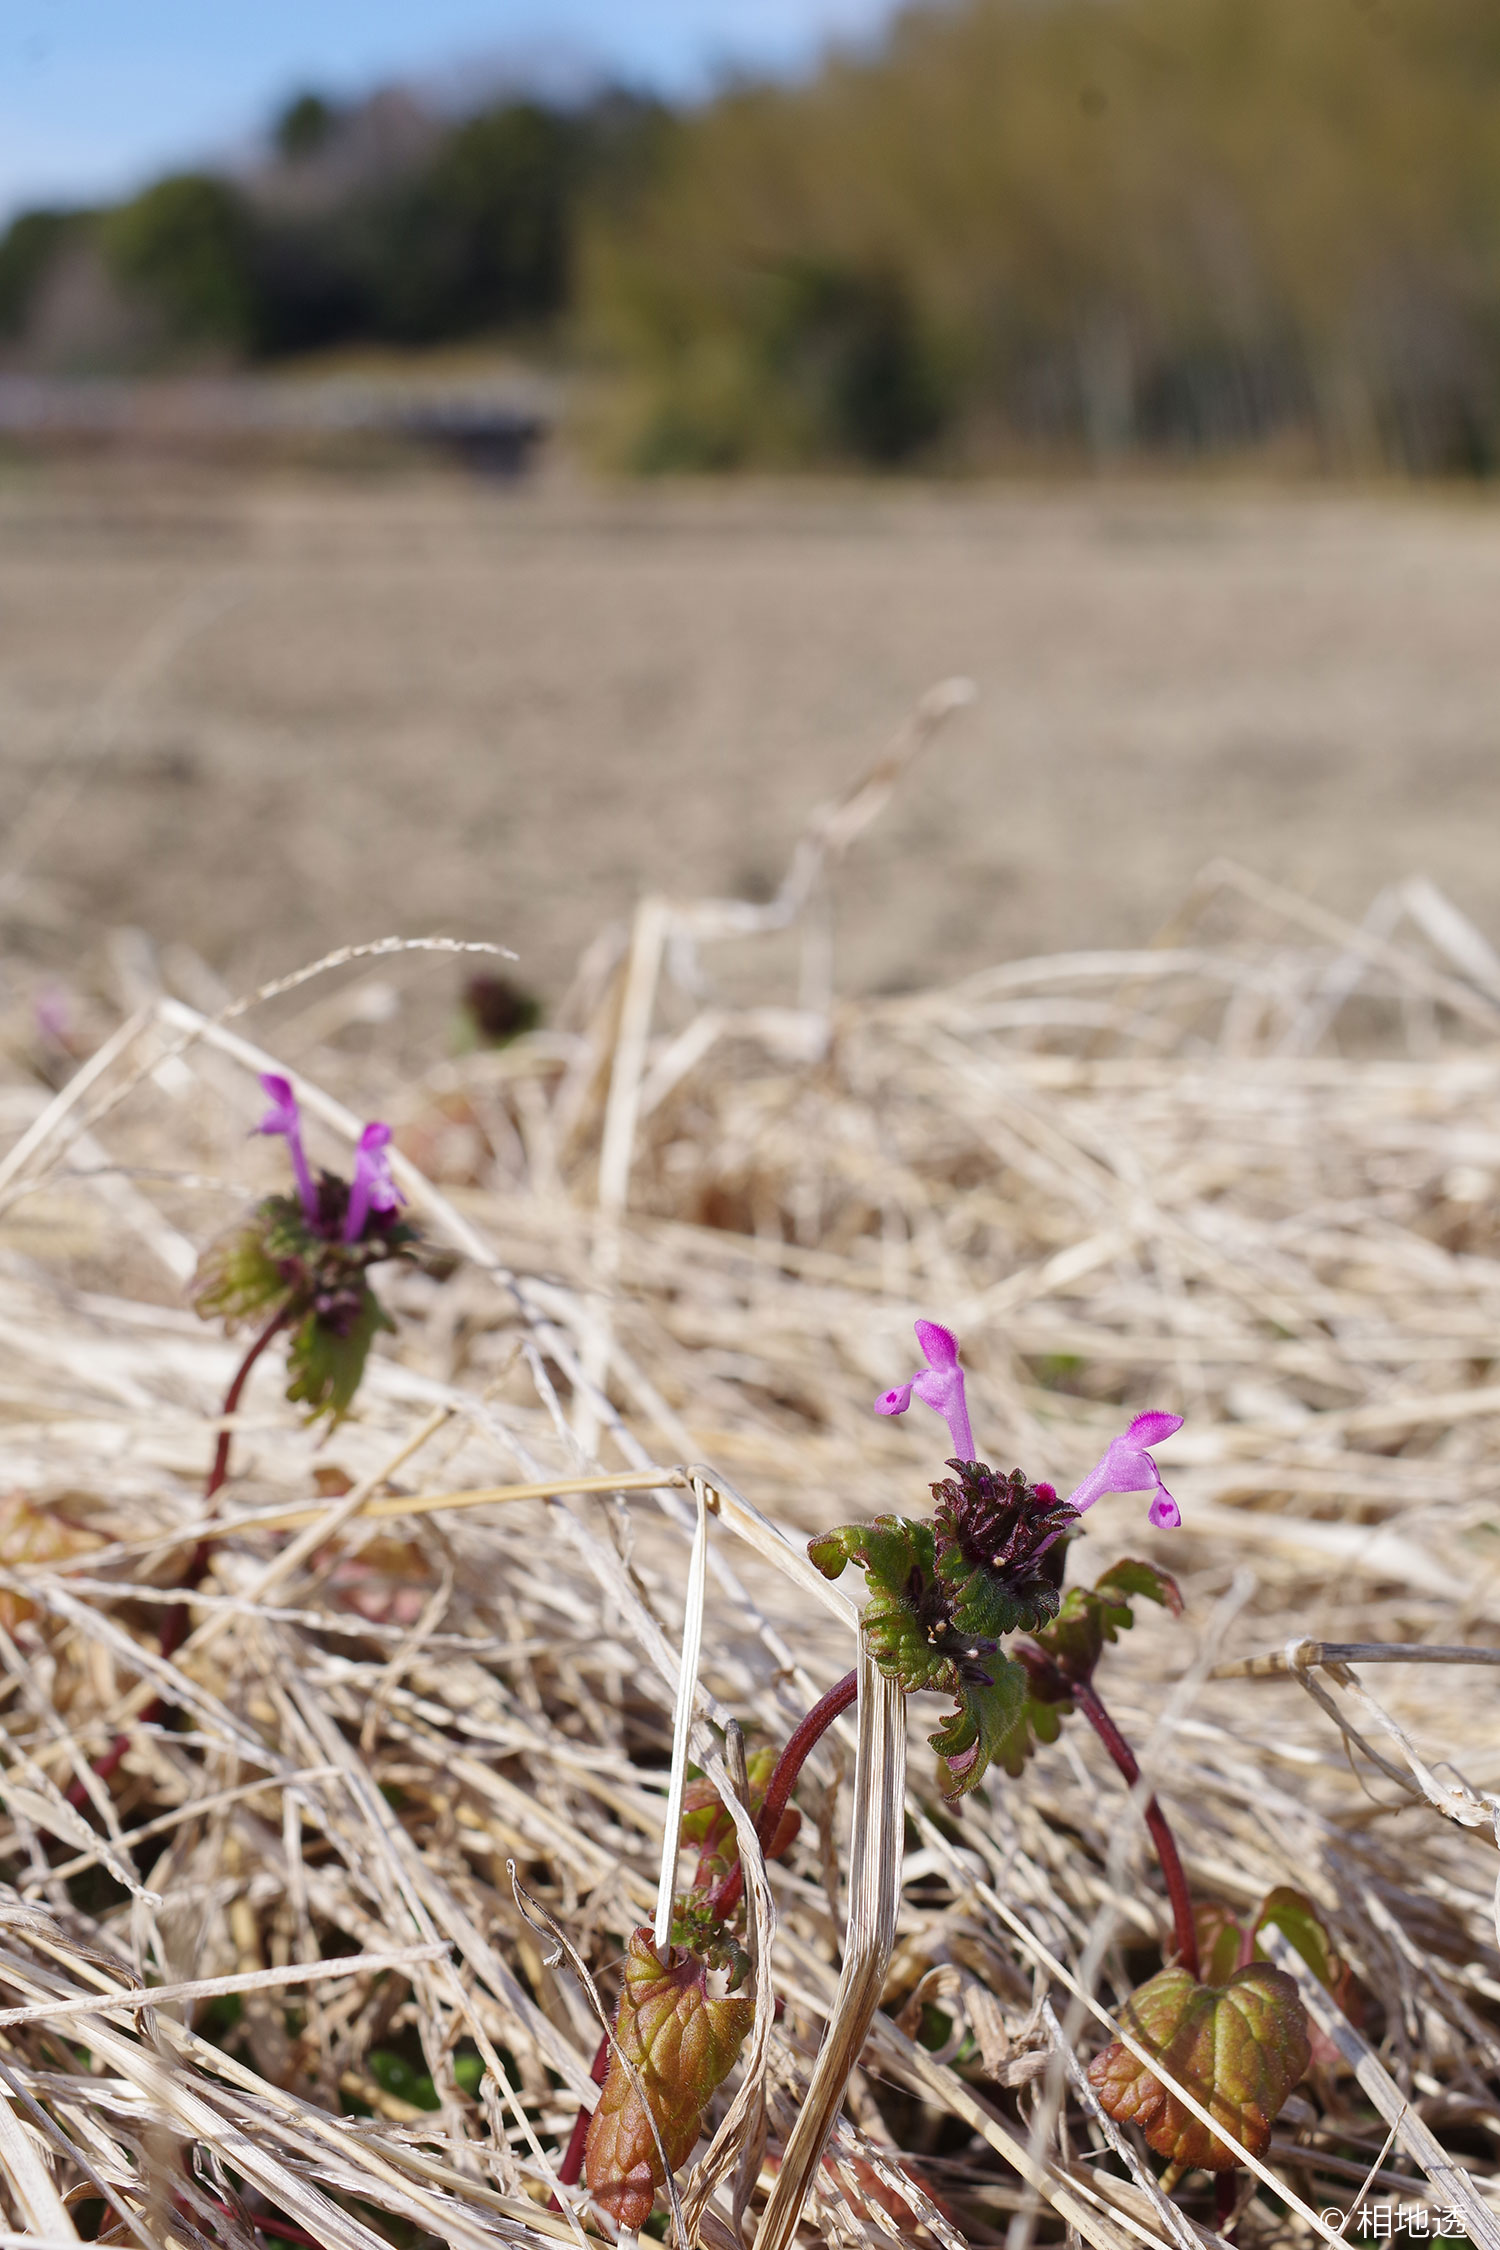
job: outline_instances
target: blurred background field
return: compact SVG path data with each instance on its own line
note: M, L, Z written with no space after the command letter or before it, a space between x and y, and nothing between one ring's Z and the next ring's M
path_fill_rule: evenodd
M141 170L117 191L11 198L0 256L0 784L7 823L0 905L30 956L76 969L106 928L139 922L242 983L351 935L440 925L515 945L530 989L555 999L582 944L645 887L763 893L788 832L860 766L931 679L970 674L980 699L894 823L839 877L840 976L849 990L886 991L1042 947L1149 939L1206 858L1226 849L1349 912L1416 867L1491 928L1498 532L1488 485L1500 426L1500 24L1482 1L959 0L842 14L846 36L801 64L660 83L620 61L501 65L361 83L355 70L244 97L238 136Z
M7 818L0 893L10 947L84 981L104 974L101 935L122 922L194 949L238 987L347 940L437 928L512 945L528 988L555 1002L584 944L646 888L765 897L804 818L859 771L931 680L962 671L980 690L901 801L837 876L837 978L846 992L909 988L1014 954L1153 938L1208 858L1225 851L1356 916L1386 881L1422 869L1492 931L1500 692L1500 520L1476 497L1168 488L600 487L558 470L517 489L414 470L363 481L114 462L24 468L0 486L0 778Z

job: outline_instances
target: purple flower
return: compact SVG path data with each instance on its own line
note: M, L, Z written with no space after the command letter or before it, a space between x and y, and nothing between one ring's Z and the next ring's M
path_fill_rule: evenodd
M66 1047L69 1039L72 1012L67 988L50 981L37 996L34 1006L36 1027L41 1035L53 1044Z
M1162 1529L1179 1527L1181 1520L1180 1508L1164 1484L1148 1448L1169 1438L1182 1427L1183 1417L1151 1410L1136 1417L1123 1434L1113 1440L1097 1464L1069 1496L1069 1504L1080 1514L1105 1494L1151 1491L1155 1494L1148 1513L1152 1525Z
M382 1213L394 1210L404 1199L391 1174L387 1148L392 1136L390 1126L380 1121L373 1121L365 1126L360 1139L343 1232L343 1241L353 1244L362 1236L370 1210Z
M266 1072L259 1082L272 1105L255 1130L263 1134L280 1135L286 1139L304 1216L309 1227L316 1229L319 1221L319 1200L302 1144L299 1106L290 1083L284 1076Z
M952 1333L934 1322L918 1319L914 1329L928 1366L907 1382L888 1391L875 1401L875 1412L896 1416L908 1410L913 1394L947 1420L956 1457L967 1462L976 1457L966 1404L964 1377L958 1361L958 1345Z

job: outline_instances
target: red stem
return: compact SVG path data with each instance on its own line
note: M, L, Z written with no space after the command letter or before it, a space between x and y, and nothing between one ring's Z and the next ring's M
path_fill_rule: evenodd
M1234 2242L1234 2232L1229 2223L1233 2218L1239 2194L1240 2173L1236 2170L1223 2170L1215 2173L1216 2228L1226 2241Z
M323 2250L317 2238L286 2220L263 2216L253 2216L242 2211L237 2212L230 2203L221 2198L211 2196L206 2199L227 2218L238 2221L253 2230L293 2244L308 2246L308 2250ZM185 2198L177 2198L177 2206L185 2215L189 2215Z
M1196 1980L1201 1975L1191 1897L1173 1834L1154 1793L1145 1800L1144 1817L1155 1846L1172 1909L1178 1958ZM1115 1724L1091 1683L1068 1682L1068 1694L1087 1718L1129 1786L1133 1788L1141 1781L1140 1769L1131 1748Z
M581 2177L587 2136L593 2113L580 2104L565 2153L557 2174L559 2184L567 2186L575 2185ZM597 2085L602 2085L607 2073L610 2050L608 2035L601 2037L591 2069L591 2080ZM554 2195L550 2200L550 2209L561 2210L561 2205Z
M834 1721L856 1701L858 1673L853 1669L832 1687L802 1720L784 1747L771 1778L756 1821L756 1832L763 1851L773 1839L807 1757ZM727 1919L737 1906L743 1887L743 1869L738 1860L710 1901L708 1910L720 1921Z
M248 1347L225 1395L221 1414L226 1420L236 1412L247 1380L260 1356L289 1319L292 1307L285 1304ZM160 1655L170 1661L186 1638L191 1618L187 1602L176 1602L166 1610L159 1639ZM203 1496L205 1502L213 1498L227 1480L232 1434L227 1427L219 1433ZM179 1582L187 1590L196 1589L206 1575L212 1555L213 1540L199 1540ZM108 1782L130 1748L130 1735L119 1733L92 1767L95 1778ZM72 1807L82 1811L90 1795L82 1779L75 1779L65 1794ZM159 1697L143 1709L139 1723L150 1723L159 1717L164 1705Z

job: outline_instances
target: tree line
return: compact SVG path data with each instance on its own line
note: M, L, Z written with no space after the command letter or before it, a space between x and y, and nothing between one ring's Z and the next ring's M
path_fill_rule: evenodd
M23 360L28 339L45 341L48 294L68 267L88 272L116 316L75 323L63 348L79 373L111 364L151 368L270 361L348 344L426 346L479 336L550 341L575 305L579 217L586 198L617 199L639 176L667 113L652 100L616 91L570 109L531 100L505 100L455 122L439 119L398 91L343 109L312 92L295 98L276 121L265 162L239 173L199 170L170 174L115 208L24 211L0 243L0 338Z
M1061 460L1266 453L1295 465L1488 475L1500 462L1500 13L1491 0L929 0L903 10L877 44L833 53L801 83L739 83L683 110L616 94L574 109L510 102L438 131L393 170L337 169L346 124L311 97L280 120L278 160L260 187L199 174L162 183L114 213L23 217L0 249L0 324L16 334L70 231L88 225L126 287L153 295L174 337L208 336L264 358L358 337L416 344L476 333L544 341L599 375L600 435L617 459L644 470L852 463L953 468Z

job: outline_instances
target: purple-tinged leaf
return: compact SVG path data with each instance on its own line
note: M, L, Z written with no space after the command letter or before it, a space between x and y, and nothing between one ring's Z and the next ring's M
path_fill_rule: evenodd
M1292 1977L1266 1963L1252 1963L1216 1985L1201 1984L1183 1967L1168 1967L1139 1989L1121 2012L1122 2019L1138 2040L1244 2148L1257 2157L1265 2152L1277 2113L1310 2064L1306 2013ZM1151 2148L1177 2167L1227 2171L1242 2162L1240 2153L1215 2136L1122 2042L1113 2042L1089 2065L1088 2078L1106 2113L1119 2124L1138 2124Z

